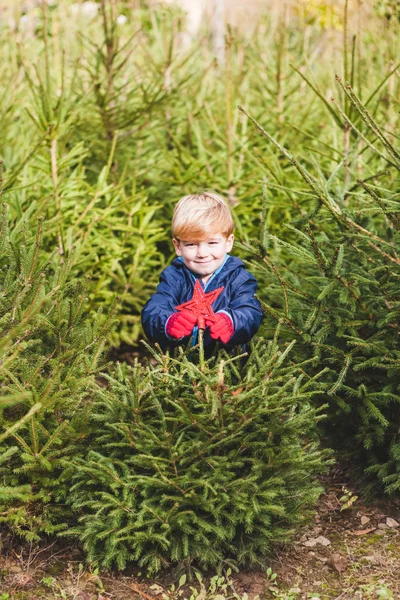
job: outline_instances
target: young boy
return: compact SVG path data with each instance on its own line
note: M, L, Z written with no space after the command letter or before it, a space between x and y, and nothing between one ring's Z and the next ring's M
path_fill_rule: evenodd
M200 283L205 294L223 286L223 290L213 302L212 307L216 317L215 322L206 320L206 328L204 334L204 347L206 355L210 355L218 340L227 349L249 342L260 326L262 315L260 303L254 296L257 286L256 279L245 269L242 260L228 254L232 248L234 239L234 223L229 209L222 198L217 193L206 192L199 194L184 196L176 205L172 221L172 230L173 242L177 257L161 274L156 293L149 299L142 311L142 322L145 333L150 340L158 342L163 349L187 343L193 334L194 344L197 338L197 317L188 310L177 311L175 307L192 299L196 278Z

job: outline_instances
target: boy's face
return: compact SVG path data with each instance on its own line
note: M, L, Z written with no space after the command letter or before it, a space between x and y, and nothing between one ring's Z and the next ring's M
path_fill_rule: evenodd
M226 254L232 249L234 238L233 234L227 237L221 233L212 234L204 240L179 240L174 238L173 242L177 256L181 256L186 266L191 270L203 278L208 277L214 273L224 262Z

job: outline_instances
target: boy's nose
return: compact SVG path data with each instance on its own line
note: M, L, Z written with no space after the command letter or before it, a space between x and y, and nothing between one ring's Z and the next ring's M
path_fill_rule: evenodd
M199 244L197 248L197 257L200 258L206 257L208 253L207 246L202 244Z

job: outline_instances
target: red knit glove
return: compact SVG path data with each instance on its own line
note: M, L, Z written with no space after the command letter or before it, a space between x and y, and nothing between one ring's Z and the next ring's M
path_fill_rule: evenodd
M172 314L168 319L166 325L166 332L168 336L179 339L183 337L187 336L191 334L195 325L197 321L197 316L189 311L181 311Z
M214 339L218 339L225 344L229 341L232 336L234 332L234 328L233 323L231 319L227 314L223 313L215 313L216 321L209 321L205 323L209 326L210 336Z

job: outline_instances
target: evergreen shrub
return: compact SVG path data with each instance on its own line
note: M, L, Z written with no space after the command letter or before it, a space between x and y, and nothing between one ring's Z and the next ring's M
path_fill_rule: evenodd
M304 375L304 364L293 365L290 361L293 343L281 352L276 341L266 342L259 340L245 365L241 364L243 357L229 357L225 353L199 364L183 352L176 358L155 352L156 365L126 367L118 365L113 375L105 375L109 386L98 390L90 417L90 439L86 456L73 461L67 477L72 483L67 499L79 516L79 525L67 531L83 542L89 560L106 568L115 565L122 570L130 560L152 572L180 563L213 566L225 562L242 565L260 563L270 550L272 543L288 540L296 527L308 518L321 490L315 476L326 468L327 453L319 449L315 425L321 417L320 411L312 407L311 399L318 388L318 374L312 378Z
M8 230L6 205L3 205L0 221L0 401L0 449L1 453L0 471L4 488L0 490L0 522L6 523L18 534L30 540L37 539L41 532L51 532L59 528L66 517L65 507L57 506L57 499L62 494L63 484L59 478L63 468L62 459L78 452L85 439L85 415L87 400L100 366L105 339L111 327L111 317L106 319L100 314L91 319L86 312L86 285L71 278L73 255L61 257L56 253L43 257L41 249L42 225L40 221L36 232L29 231L22 219L10 234Z
M347 113L340 111L345 134L353 136L349 153L332 174L321 171L317 178L258 124L252 120L301 177L303 186L297 188L298 194L308 197L307 210L303 209L297 219L287 224L293 242L269 234L267 227L262 228L260 238L245 246L254 272L259 280L264 309L268 315L267 326L276 321L283 323L282 333L285 339L295 339L294 359L297 363L311 356L316 356L320 368L327 368L324 378L328 395L321 394L322 402L329 400L327 430L332 443L341 449L365 473L374 474L373 488L377 483L389 493L400 491L400 375L399 362L400 258L398 252L400 237L398 182L400 167L400 154L396 148L395 138L380 125L349 85L344 85L338 80L349 107ZM368 176L361 180L355 168L362 156L370 164L376 161L377 173L368 170Z
M90 307L109 309L116 293L120 296L118 324L111 337L111 344L135 344L140 335L140 309L156 287L159 274L174 252L168 235L173 206L180 196L210 186L228 198L235 216L237 237L256 236L260 203L257 180L266 174L276 185L268 213L271 232L290 237L290 232L282 232L281 224L298 212L298 197L290 191L292 173L277 154L265 152L264 142L235 107L244 101L293 152L311 151L310 171L334 169L341 151L334 120L326 120L326 107L317 101L296 69L321 89L331 88L332 73L342 59L335 37L343 35L317 17L311 26L302 12L275 5L247 36L234 27L226 38L225 68L219 68L207 48L211 32L207 30L185 51L179 43L182 11L153 9L145 2L140 10L128 10L126 2L97 2L98 14L91 19L75 15L66 0L54 0L50 3L27 3L25 21L33 27L30 33L21 27L16 32L11 25L21 10L9 7L10 19L4 18L0 26L1 94L2 98L0 152L6 167L5 195L13 224L24 212L34 226L38 214L47 217L42 247L49 253L57 244L67 253L76 245L80 254L73 271L78 278L90 273L89 293ZM374 17L360 27L352 58L362 61L353 79L362 82L365 97L372 94L390 64L397 63L399 34L393 22L382 37L383 21ZM390 121L397 113L398 84L393 76L393 100L380 103L376 112ZM124 25L117 20L120 11L128 18ZM310 5L305 13L316 13Z

